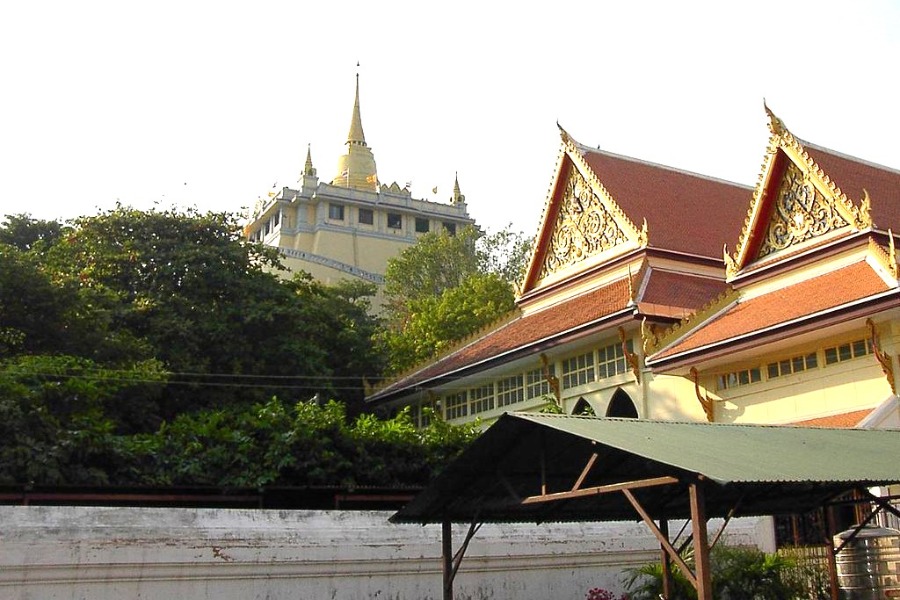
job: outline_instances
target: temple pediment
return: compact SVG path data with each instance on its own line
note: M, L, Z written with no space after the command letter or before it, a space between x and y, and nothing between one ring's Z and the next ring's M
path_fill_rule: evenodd
M771 135L761 175L750 206L744 228L734 253L729 255L726 248L725 257L728 276L731 280L744 272L787 259L799 252L831 240L856 233L872 226L867 193L857 201L851 200L819 165L801 141L794 137L771 111L766 107Z
M585 159L585 149L572 139L561 129L563 144L554 184L548 198L541 227L523 287L523 294L547 283L553 283L574 275L600 262L618 254L644 246L647 240L646 221L639 229L622 210Z

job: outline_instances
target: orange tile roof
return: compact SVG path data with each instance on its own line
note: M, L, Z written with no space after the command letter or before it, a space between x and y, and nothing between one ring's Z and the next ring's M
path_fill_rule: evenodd
M721 259L724 243L733 244L740 234L752 194L752 188L716 179L581 146L587 163L624 213L639 227L645 218L648 224L648 242L652 247Z
M426 381L441 377L546 339L555 337L583 326L587 326L601 319L626 308L630 300L630 287L627 279L622 279L595 290L535 312L522 316L502 325L444 357L394 382L370 396L368 400L373 401L405 390Z
M868 192L871 199L871 216L876 227L883 230L891 229L900 232L900 171L871 163L811 144L804 141L803 146L810 156L841 190L845 194L856 203L864 197L864 189Z
M807 427L821 427L844 428L853 428L875 409L864 409L846 413L805 420L794 423L792 425Z
M670 357L680 353L723 342L773 326L807 316L882 292L890 288L864 260L844 268L738 303L713 320L701 325L675 345L650 357L650 362Z
M724 281L710 278L656 269L651 269L648 274L649 279L640 296L639 302L690 309L691 313L722 293L728 286Z

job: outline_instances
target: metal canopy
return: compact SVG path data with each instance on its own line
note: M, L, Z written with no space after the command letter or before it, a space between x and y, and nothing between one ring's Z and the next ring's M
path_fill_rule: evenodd
M395 522L435 523L439 522L570 521L636 520L636 505L640 505L650 519L691 519L690 487L695 484L705 495L706 517L794 514L816 509L832 498L858 488L900 482L900 431L812 428L671 422L522 413L505 414L437 477L433 483L390 519Z

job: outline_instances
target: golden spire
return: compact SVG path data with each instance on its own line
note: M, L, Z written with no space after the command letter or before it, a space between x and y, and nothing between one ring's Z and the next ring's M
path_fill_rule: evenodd
M303 173L304 176L316 176L316 170L313 166L311 155L311 147L308 143L307 155Z
M378 182L375 161L372 152L367 146L363 131L360 114L359 89L359 75L357 71L356 80L355 99L347 142L347 153L340 157L336 176L332 181L332 185L348 188L371 191L377 191Z
M365 138L361 121L359 101L359 72L356 75L356 85L355 98L351 121L350 129L348 135L347 144L359 144L366 147Z
M465 203L465 195L461 194L459 185L458 180L458 173L455 173L455 180L453 190L453 194L451 198L451 204L461 204Z

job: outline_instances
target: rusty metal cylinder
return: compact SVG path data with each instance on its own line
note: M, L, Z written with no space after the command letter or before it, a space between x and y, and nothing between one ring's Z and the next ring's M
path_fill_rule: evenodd
M894 598L900 599L900 530L880 527L867 526L860 529L859 533L837 553L836 561L841 600L884 600ZM834 535L834 544L837 548L853 535L855 528Z

